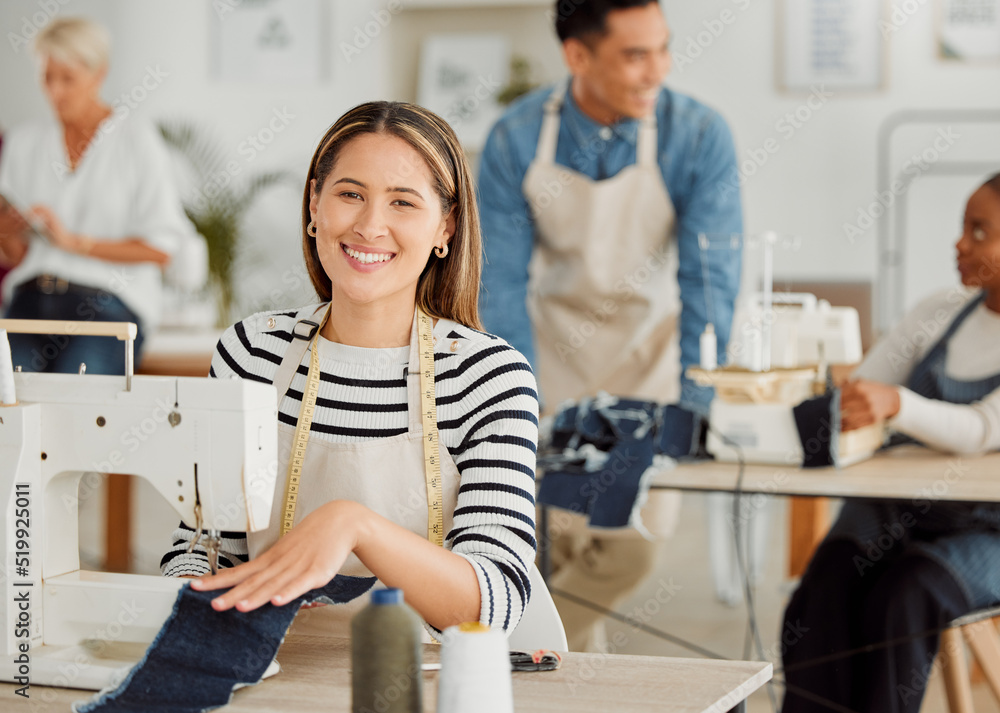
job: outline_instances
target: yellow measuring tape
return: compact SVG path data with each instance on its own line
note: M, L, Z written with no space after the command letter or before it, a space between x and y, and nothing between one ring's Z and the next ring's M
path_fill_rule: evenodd
M443 546L443 502L439 452L439 437L437 423L434 372L434 347L432 331L432 323L430 317L417 308L420 375L420 398L423 432L424 468L427 491L428 511L428 540L439 546Z
M424 470L427 489L428 511L428 540L439 546L443 545L443 500L440 470L439 445L436 412L432 324L430 318L418 308L417 313L418 320L420 399L423 429ZM317 339L328 317L328 311L317 330L312 344L309 369L300 412L296 427L288 470L280 536L284 536L293 526L303 467L320 384L320 374Z
M288 469L283 512L279 537L285 535L293 526L295 513L300 487L301 476L312 423L314 416L320 381L320 374L318 350L318 337L329 316L329 308L312 339L311 348L310 363L300 411L296 426Z

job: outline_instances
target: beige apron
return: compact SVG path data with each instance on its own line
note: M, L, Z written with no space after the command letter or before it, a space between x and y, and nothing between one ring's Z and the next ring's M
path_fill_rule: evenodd
M416 317L411 334L407 385L409 428L407 433L392 437L351 443L333 443L310 437L306 451L295 518L296 523L324 504L337 499L356 501L401 526L426 538L428 527L428 503L424 467L423 432L420 409L420 380ZM368 597L362 597L348 604L304 609L295 620L292 631L349 636L349 619L367 603ZM249 556L254 559L278 540L285 493L285 476L283 472L276 480L270 523L266 531L248 534ZM440 444L444 534L450 531L457 500L460 476L454 461L444 445ZM317 349L315 340L294 339L285 354L273 382L281 399L286 393L311 343ZM279 463L288 463L296 427L279 423ZM338 573L356 576L374 576L352 553ZM304 319L314 315L300 313L296 319Z
M636 163L599 182L555 163L560 123L560 109L568 85L557 86L546 105L536 155L521 186L532 207L536 236L528 303L534 329L539 383L547 412L553 413L562 401L605 392L615 395L667 402L679 400L680 360L677 329L680 307L674 208L657 160L657 130L655 113L640 123L636 147ZM643 520L654 534L669 535L675 524L679 495L651 490L649 504L643 510ZM580 151L600 151L600 144L581 147Z

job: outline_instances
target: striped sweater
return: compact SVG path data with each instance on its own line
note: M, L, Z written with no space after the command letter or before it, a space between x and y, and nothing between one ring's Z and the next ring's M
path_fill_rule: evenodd
M534 477L538 405L535 379L526 360L503 340L447 320L439 320L434 328L436 400L440 441L455 459L461 478L452 531L446 534L445 547L468 560L476 571L481 593L481 622L510 631L517 625L529 595L528 573L536 548L534 521ZM319 339L321 380L310 438L339 443L391 437L408 431L406 375L410 347L374 349L347 346ZM289 343L296 311L259 313L229 328L218 343L209 375L219 378L238 377L271 384ZM174 533L174 544L160 562L165 576L200 575L208 571L207 557L201 545L190 555L185 552L194 532L182 523ZM307 352L279 408L279 421L294 426L300 409L309 361ZM219 567L232 567L248 558L246 533L224 532Z

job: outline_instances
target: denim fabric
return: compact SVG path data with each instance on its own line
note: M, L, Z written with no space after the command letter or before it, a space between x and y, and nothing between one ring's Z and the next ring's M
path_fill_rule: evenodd
M722 235L741 234L743 229L737 162L732 137L724 119L711 109L689 97L663 87L656 108L659 166L677 216L677 235L680 265L677 277L681 296L680 339L682 371L699 363L699 337L707 321L713 321L718 338L720 364L724 362L740 275L741 249L705 251L710 290L704 284L698 234ZM527 310L528 265L532 257L535 238L530 206L521 186L535 154L544 111L552 86L534 92L516 102L494 126L482 155L478 184L485 257L479 308L487 331L505 338L536 367L531 323ZM639 120L624 119L606 128L584 115L568 93L561 110L561 122L555 162L596 180L613 177L624 168L634 164ZM682 376L682 402L707 409L713 390L697 386ZM711 310L706 300L706 291L711 293Z
M227 704L236 688L257 683L277 652L292 621L302 604L318 601L330 604L345 603L362 595L374 585L376 578L361 578L338 575L325 586L312 590L281 607L275 607L269 603L251 612L240 612L234 609L217 613L209 603L225 591L197 592L187 584L180 591L172 612L143 658L114 690L100 692L91 701L74 703L74 713L201 713Z
M122 375L125 371L124 343L112 337L9 334L13 364L28 372L65 373L78 373L80 363L86 363L88 374ZM138 325L138 334L134 344L134 363L139 364L144 331L138 317L115 295L108 293L82 300L71 293L50 295L33 288L24 288L13 298L7 309L6 318L15 319L65 320L111 322L132 322Z
M803 468L827 467L836 464L838 449L838 438L840 427L840 405L839 390L833 390L821 396L806 400L793 408L793 414L803 451Z
M539 488L538 502L590 516L589 524L594 527L616 528L639 525L637 503L644 501L648 486L645 475L657 455L677 459L689 459L698 455L702 425L700 415L679 406L602 396L565 407L555 416L551 441L540 453L538 463L544 474Z

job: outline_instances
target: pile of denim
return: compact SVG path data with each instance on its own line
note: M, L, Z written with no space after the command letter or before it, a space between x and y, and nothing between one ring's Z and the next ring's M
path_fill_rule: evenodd
M604 528L642 527L639 511L646 499L651 479L658 468L670 468L678 461L687 461L705 457L704 446L705 422L700 414L677 405L627 399L601 394L595 397L565 404L554 417L550 434L545 434L541 439L538 462L541 479L538 495L539 503L587 515L589 526Z

